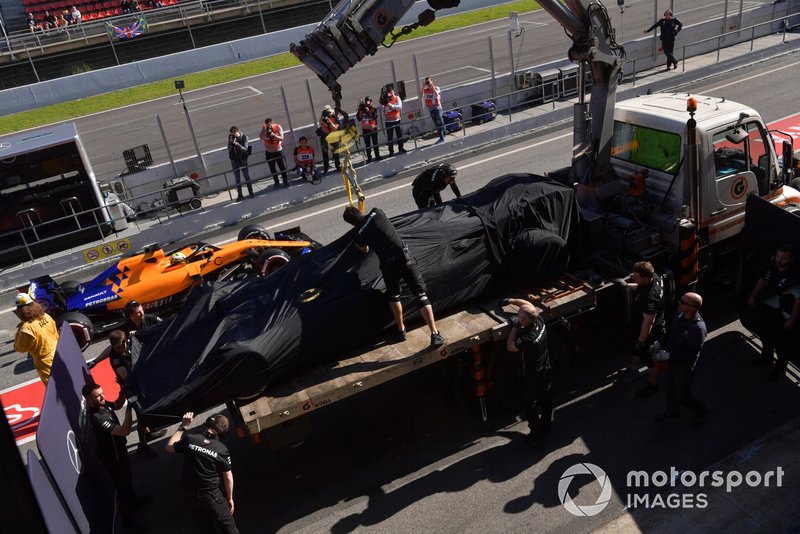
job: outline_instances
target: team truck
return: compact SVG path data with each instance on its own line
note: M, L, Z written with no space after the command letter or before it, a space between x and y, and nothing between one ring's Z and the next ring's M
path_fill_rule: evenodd
M789 212L800 213L800 193L788 184L799 179L797 154L792 155L793 138L781 132L772 132L755 109L723 98L699 95L653 94L615 103L616 87L624 60L624 49L618 45L605 7L597 1L573 0L564 5L555 0L542 0L539 4L563 25L573 42L568 58L579 63L579 81L588 67L592 76L591 100L587 101L585 87L580 87L574 110L574 134L572 166L553 172L548 176L575 187L583 222L580 228L581 255L571 261L570 270L554 286L521 292L543 309L548 322L563 322L603 307L604 302L623 308L628 300L619 296L621 289L610 280L630 272L631 265L638 260L650 260L664 277L669 300L702 281L721 277L736 283L741 277L742 254L734 239L743 228L746 198L754 194ZM474 357L476 392L485 394L485 343L501 342L507 335L508 310L485 300L451 311L437 322L449 344L439 350L428 350L424 332L412 331L406 344L345 354L336 366L319 367L268 389L257 398L229 402L229 408L250 436L266 435L273 445L286 444L308 430L303 415L434 362L457 356ZM342 1L330 16L292 50L328 86L337 102L342 94L336 79L364 56L377 51L376 33L384 37L393 30L393 23L378 17L390 0ZM614 317L625 316L628 310L614 309ZM432 8L453 6L431 1Z

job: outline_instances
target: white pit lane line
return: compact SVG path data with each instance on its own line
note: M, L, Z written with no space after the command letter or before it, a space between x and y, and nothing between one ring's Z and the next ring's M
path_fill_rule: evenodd
M217 92L211 94L200 96L190 99L185 99L186 104L198 102L204 103L207 105L196 106L192 106L190 112L198 111L215 107L233 102L250 99L256 96L263 95L263 92L252 86L246 86L233 89ZM247 91L244 96L240 96L236 98L230 98L230 93L240 93L243 91ZM179 101L172 105L184 105Z
M507 24L504 26L498 27L488 28L467 33L468 37L469 36L477 35L482 33L494 31L498 31L503 34L507 34L510 29ZM520 27L524 29L529 29L548 26L548 23L529 21L520 20Z

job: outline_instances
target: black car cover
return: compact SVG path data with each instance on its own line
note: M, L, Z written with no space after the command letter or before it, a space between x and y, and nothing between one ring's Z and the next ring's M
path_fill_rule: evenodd
M363 254L353 245L354 229L329 245L294 259L269 277L222 283L207 283L195 289L179 314L150 339L135 358L127 384L131 393L137 394L147 420L153 425L168 424L187 410L199 412L230 400L253 397L270 384L297 370L327 361L335 361L346 352L378 339L393 320L383 292L385 288L375 254ZM579 211L571 188L536 175L518 174L499 177L476 192L434 207L391 218L416 260L428 287L428 297L436 310L443 310L481 295L511 287L532 287L563 274L569 258L566 243L571 228L577 227ZM419 302L403 292L404 315L410 318L419 312Z

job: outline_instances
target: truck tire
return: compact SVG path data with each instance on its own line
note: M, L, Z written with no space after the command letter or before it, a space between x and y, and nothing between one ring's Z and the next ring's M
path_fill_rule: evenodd
M289 262L290 258L286 252L280 249L274 248L270 248L259 254L258 263L259 275L263 277L270 274Z
M58 284L63 293L66 298L76 293L78 289L82 282L74 280L68 280Z
M262 226L258 225L248 225L241 229L238 235L237 240L255 239L270 240L272 239L270 235Z
M59 316L58 320L59 328L65 323L69 324L81 351L85 351L94 339L94 327L92 321L85 315L79 312L68 312Z

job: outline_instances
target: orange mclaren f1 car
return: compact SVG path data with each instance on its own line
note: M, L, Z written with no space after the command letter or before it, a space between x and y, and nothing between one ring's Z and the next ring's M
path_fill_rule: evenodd
M146 311L164 315L176 310L183 302L193 287L205 281L222 280L251 275L266 276L289 261L293 256L307 253L322 246L295 228L276 233L273 239L262 227L251 225L240 230L237 241L219 246L201 242L190 243L168 253L158 245L150 245L133 255L124 257L90 281L83 283L75 281L56 282L48 275L31 280L26 287L18 288L18 292L26 292L60 323L70 324L82 350L89 345L96 334L107 332L122 325L125 320L122 311L127 303L134 300L142 304Z

